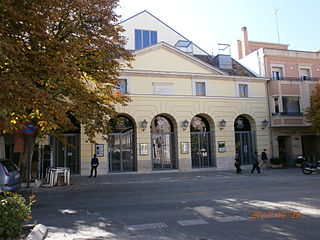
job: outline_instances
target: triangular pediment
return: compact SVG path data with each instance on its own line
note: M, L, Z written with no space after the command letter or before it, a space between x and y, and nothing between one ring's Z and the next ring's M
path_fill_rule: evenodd
M202 74L225 75L222 71L204 62L173 47L165 43L160 43L150 47L139 50L134 53L135 59L132 63L133 70L148 71L162 72L183 73Z

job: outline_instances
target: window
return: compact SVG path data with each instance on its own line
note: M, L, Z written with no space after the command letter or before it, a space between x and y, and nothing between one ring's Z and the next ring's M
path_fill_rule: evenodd
M193 53L193 45L191 41L185 40L178 40L178 41L175 45L175 47L187 53Z
M246 84L240 84L238 85L239 89L239 96L242 97L248 97L248 85Z
M206 79L193 79L192 82L192 95L201 96L207 96L208 94L208 88L207 90L208 83Z
M310 69L300 69L300 79L303 80L310 80L311 75L310 74Z
M154 94L163 95L172 95L172 83L153 83L154 87Z
M196 91L196 95L199 96L204 96L206 95L205 82L197 82L195 83Z
M274 110L277 115L280 111L279 110L279 99L280 98L276 97L274 99Z
M283 79L283 68L281 67L272 67L272 79L275 80L279 80Z
M127 94L128 92L128 83L127 79L119 79L119 81L117 85L114 89L114 91L120 92L124 94Z
M293 115L300 114L300 108L299 97L282 97L283 109L283 114L288 115Z
M157 44L157 32L155 31L146 30L142 30L136 29L135 32L135 48L136 50L144 48L152 45Z
M127 80L125 79L121 79L120 86L120 92L126 94L127 92Z

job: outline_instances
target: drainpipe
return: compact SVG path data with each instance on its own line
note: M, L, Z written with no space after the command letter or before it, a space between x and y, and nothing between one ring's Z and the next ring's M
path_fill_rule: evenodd
M269 91L270 93L269 89L269 85L268 82L273 80L269 79L266 83L267 98L268 106L269 115L270 123L270 130L269 128L270 136L270 140L272 155L273 158L274 156L274 151L273 142L272 125L272 118L271 109L270 102Z

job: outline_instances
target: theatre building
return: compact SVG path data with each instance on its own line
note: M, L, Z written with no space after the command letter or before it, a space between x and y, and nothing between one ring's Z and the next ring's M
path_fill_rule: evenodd
M74 132L66 133L67 139L66 143L62 143L49 136L40 142L34 157L35 163L41 158L41 167L44 171L46 166L59 167L69 167L72 174L89 175L91 156L96 153L100 161L99 174L107 174L115 172L151 172L163 170L184 171L193 171L197 169L219 170L234 169L234 158L237 151L240 156L242 165L251 165L254 150L270 152L269 119L267 87L268 78L261 78L230 57L230 52L225 51L215 56L210 55L188 39L148 12L144 11L120 23L125 29L124 35L129 39L125 48L133 52L135 59L132 63L132 68L120 70L121 90L133 100L126 106L117 106L118 118L110 120L113 130L106 137L110 140L104 141L101 135L96 138L97 145L88 142L81 126ZM8 156L18 150L13 146L8 136L1 136L0 143L5 146L6 151L2 155ZM229 50L228 45L220 45L225 50Z
M97 137L97 145L86 142L86 137L81 131L80 138L80 174L88 174L90 167L90 160L93 154L97 153L101 163L99 167L100 173L123 172L149 172L161 170L189 171L200 168L219 169L233 169L235 152L239 152L243 166L251 164L253 151L257 149L260 153L264 147L269 149L268 111L266 85L268 79L258 77L234 60L227 54L212 56L208 54L192 42L146 11L144 11L121 23L126 31L125 36L129 39L126 48L133 51L135 58L130 69L122 69L120 73L121 85L121 91L129 95L132 101L126 106L117 106L118 118L110 121L113 127L113 132L108 135L108 143Z

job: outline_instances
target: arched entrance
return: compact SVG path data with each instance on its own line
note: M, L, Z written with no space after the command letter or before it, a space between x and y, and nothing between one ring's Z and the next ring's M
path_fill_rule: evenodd
M166 169L172 169L176 168L176 143L174 130L173 125L170 119L161 115L157 115L159 116L154 117L151 123L151 131L152 153L152 157L153 169L157 170Z
M236 118L234 124L235 138L235 142L236 152L238 152L241 160L241 164L245 165L248 164L252 163L253 151L254 153L255 147L255 133L256 132L252 131L250 122L245 116L241 115Z
M202 167L209 167L213 166L212 155L212 146L210 129L209 122L203 117L199 115L196 115L196 116L192 118L190 126L191 142L191 150L192 166L193 168Z
M120 116L115 119L112 119L110 122L113 132L109 134L109 171L111 172L132 171L136 171L136 158L135 129L133 121L129 118L125 116Z

